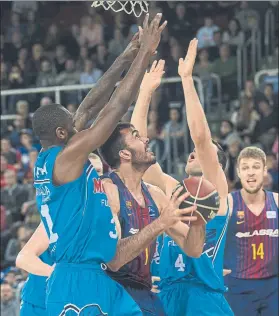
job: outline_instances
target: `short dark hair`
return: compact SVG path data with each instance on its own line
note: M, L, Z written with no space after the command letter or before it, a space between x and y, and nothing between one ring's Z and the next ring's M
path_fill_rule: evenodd
M215 146L216 144L217 150L218 160L221 165L222 165L222 169L225 170L227 166L227 157L221 145L216 141L212 139L212 142Z
M131 123L123 122L117 124L117 126L111 135L107 140L98 150L99 153L102 158L111 168L115 168L119 167L120 163L119 151L125 148L126 146L123 135L122 136L121 131L124 129L132 128L133 126Z
M67 129L71 115L69 112L67 112L63 106L59 104L51 104L49 105L42 106L36 110L33 116L32 121L33 129L35 134L40 140L44 140L53 141L56 139L56 128L61 127Z

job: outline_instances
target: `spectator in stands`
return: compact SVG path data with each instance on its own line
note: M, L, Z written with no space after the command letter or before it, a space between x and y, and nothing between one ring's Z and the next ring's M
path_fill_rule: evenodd
M257 123L255 128L254 137L254 141L260 143L264 146L264 150L266 151L270 151L274 142L276 138L276 134L278 127L277 117L276 117L274 112L268 101L265 99L259 102L259 112L261 116L261 118Z
M98 44L97 49L96 57L97 67L100 69L104 72L107 71L114 61L116 57L108 52L106 45L103 43L99 45Z
M30 115L29 109L29 105L27 101L25 100L19 100L16 104L16 114L18 114L25 122L24 126L21 128L27 128L31 129L32 127L32 121Z
M19 66L17 65L13 65L11 68L9 75L9 89L20 89L24 87L23 75Z
M214 39L213 41L214 32L220 29L219 28L219 27L213 24L213 19L210 17L205 17L204 24L204 26L199 29L197 33L198 44L198 48L202 48L212 46L214 45Z
M127 39L125 39L121 31L121 29L116 28L114 31L114 35L113 39L110 40L108 47L108 52L113 55L116 56L120 55L123 52L127 45Z
M249 139L248 141L247 137L251 138L253 136L255 128L257 123L260 119L260 117L258 113L254 108L254 102L252 98L243 97L241 100L240 108L232 113L231 121L234 125L238 133L244 138L245 142L249 143Z
M42 45L38 43L37 43L32 46L32 56L30 62L30 68L29 72L28 83L31 85L35 85L36 83L37 75L40 70L41 64L41 59L42 59L44 55L44 51Z
M214 31L213 36L213 45L208 48L210 60L216 60L219 56L219 51L221 46L223 42L222 41L222 34L220 29Z
M29 194L27 188L22 185L18 184L17 179L17 175L15 171L10 170L6 170L4 176L6 185L4 189L1 189L1 202L4 207L11 212L12 218L14 222L22 220L21 213L20 214L21 209L21 205L26 201L28 200L28 198Z
M15 33L20 34L24 36L25 34L25 28L23 24L20 20L21 20L20 15L16 13L12 13L11 15L11 19L10 24L8 28L6 33L6 37L8 41L12 41L12 38Z
M56 80L56 84L59 85L73 85L79 83L80 78L80 74L77 70L76 72L75 63L76 62L72 59L67 59L65 66L65 71L63 71L57 76Z
M1 153L1 159L0 157L1 166L1 170L0 168L1 174L1 186L0 184L1 189L6 187L7 184L5 178L5 174L6 170L10 170L16 172L16 168L13 165L9 164L5 156Z
M253 81L254 80L247 80L245 83L245 87L243 91L242 90L241 95L242 97L253 98L254 102L255 101L256 93L255 85Z
M11 285L5 282L4 281L1 285L1 315L4 316L19 316L20 306L19 300L18 302L15 297L14 291L11 286Z
M153 110L150 110L148 114L148 120L147 133L148 137L151 141L158 138L160 133L159 126L158 115L157 111Z
M23 16L29 12L30 11L32 11L37 12L38 8L38 3L33 1L13 1L12 7L12 11L18 13L18 14L22 14Z
M253 29L254 29L258 28L260 20L260 17L257 11L253 9L249 8L249 2L247 1L242 1L240 5L240 9L238 13L237 13L235 17L239 22L241 26L241 29L245 31L250 31Z
M67 54L65 48L66 47L62 45L58 45L56 48L54 62L55 67L57 75L58 74L59 74L64 71L65 71L65 67L67 58Z
M1 63L1 83L0 81L1 89L4 90L5 90L9 88L9 83L8 72L8 68L6 63L2 62Z
M272 108L276 111L278 111L278 96L276 96L274 92L274 88L272 84L266 84L264 88L264 95L265 97L268 101Z
M76 112L77 108L78 107L74 104L68 104L67 107L66 107L69 112L73 114Z
M11 143L9 138L2 138L1 141L1 153L7 160L8 164L13 165L18 171L21 167L21 162L20 164L21 158L20 153L11 146Z
M202 80L208 80L212 71L212 64L209 60L209 56L208 51L207 49L200 49L198 53L198 60L194 67L194 74L198 75Z
M221 123L219 133L219 138L218 140L224 149L227 149L228 145L228 142L232 136L233 134L235 137L234 125L231 121L227 120L223 120Z
M227 176L229 188L230 191L234 188L236 189L239 182L237 174L236 166L237 164L237 158L242 148L242 142L240 138L235 134L232 134L227 140L227 153L228 159Z
M272 181L273 185L272 190L276 192L278 192L278 179L279 181L278 167L276 155L276 154L271 152L267 154L266 159L266 163L268 172L272 177Z
M40 106L48 105L53 103L52 99L49 97L46 96L44 97L40 100Z
M81 25L81 29L80 44L82 45L86 45L90 48L92 48L102 43L104 40L103 30L102 21L99 15L95 15L94 18L90 16L86 16L82 18Z
M226 44L222 44L219 51L220 58L214 61L212 69L212 73L213 72L220 76L222 84L222 91L226 94L230 96L234 99L236 98L236 82L237 64L235 56L231 56L230 49L228 45Z
M46 51L54 51L56 47L59 43L60 38L60 34L57 24L53 23L49 26L44 43L44 47Z
M83 84L95 84L100 78L103 74L103 73L100 69L96 68L96 63L89 59L88 59L85 61L84 72L81 73L80 78L80 83Z
M28 51L27 47L23 47L19 50L18 55L17 63L20 68L23 75L23 78L27 85L29 84L28 79L30 68L30 60L28 57Z
M278 68L278 45L277 45L272 55L267 57L267 58L262 60L260 67L261 70L268 69L274 69Z
M85 63L86 60L89 59L88 48L86 46L82 46L81 48L80 46L80 54L76 63L76 66L78 70L82 71L84 69Z
M14 120L12 125L9 126L10 135L9 136L10 141L13 147L18 148L20 145L20 134L23 129L29 129L30 133L31 131L32 124L31 120L27 120L23 117L21 115L17 115L19 116Z
M242 46L244 43L245 37L243 32L241 29L239 21L236 19L234 18L229 21L228 28L223 34L223 42L228 44L231 45L238 46Z
M56 76L55 72L52 67L51 62L47 59L43 59L41 62L41 66L40 71L37 78L36 82L36 86L39 87L43 87L54 86L56 83Z
M37 17L35 12L31 10L27 12L26 18L27 16L26 33L26 34L30 43L36 43L36 42L41 40L41 36L42 36L41 32L41 28L40 23L38 23Z

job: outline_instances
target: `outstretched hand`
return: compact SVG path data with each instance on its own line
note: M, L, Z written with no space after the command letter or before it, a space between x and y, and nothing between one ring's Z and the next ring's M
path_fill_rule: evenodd
M142 83L140 89L149 91L152 93L156 90L159 85L160 85L162 77L163 76L165 72L164 69L165 61L163 60L159 60L159 62L158 62L155 60L152 65L150 71L145 73L145 75L142 81Z
M140 29L140 42L141 48L145 49L146 50L152 54L154 54L159 44L161 38L161 34L167 24L167 20L160 26L159 27L162 16L161 12L160 14L159 12L151 22L150 25L148 22L149 18L149 14L146 14L146 16L143 23L143 29Z
M178 71L179 75L183 78L190 77L192 76L197 53L197 49L198 41L197 39L193 39L190 43L188 49L185 59L181 58L179 60L179 64Z

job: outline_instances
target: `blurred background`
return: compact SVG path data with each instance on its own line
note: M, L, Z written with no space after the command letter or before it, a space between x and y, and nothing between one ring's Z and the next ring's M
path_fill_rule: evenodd
M142 17L137 19L132 15L90 8L91 2L12 1L1 3L1 180L1 282L7 281L1 285L1 315L6 316L18 315L20 300L20 292L27 274L14 268L16 255L30 237L40 220L36 206L33 186L32 171L40 146L33 134L31 122L32 114L37 108L53 102L62 104L73 113L86 94L124 49L142 21ZM197 2L156 1L148 3L151 16L161 11L169 23L163 34L156 58L166 59L166 73L162 84L154 94L149 114L148 132L151 146L164 170L178 179L185 177L184 166L192 146L185 116L183 90L177 74L178 59L184 56L190 40L196 36L199 41L199 50L194 72L194 80L208 119L214 139L218 140L226 151L229 162L227 173L230 190L238 189L240 185L236 173L236 159L241 149L252 144L260 147L267 153L268 175L265 180L265 188L278 192L278 5L278 1L233 1ZM133 109L132 105L124 120L129 120Z

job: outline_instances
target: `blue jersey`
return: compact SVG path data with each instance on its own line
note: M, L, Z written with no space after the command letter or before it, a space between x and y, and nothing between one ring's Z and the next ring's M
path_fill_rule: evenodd
M88 263L95 262L100 263L110 261L114 257L117 245L117 236L114 222L110 208L103 190L101 181L97 173L93 167L89 162L85 164L82 174L79 178L69 183L57 187L52 181L53 172L55 161L57 156L63 148L59 146L55 146L39 153L34 170L34 185L36 189L36 198L41 217L49 238L51 255L56 263Z
M225 266L233 271L229 276L241 279L259 279L268 278L274 276L278 276L278 208L275 202L273 192L265 191L265 204L261 213L257 216L251 212L244 202L240 191L236 191L232 193L233 201L233 209L231 219L228 227L227 242L225 254Z
M226 291L223 280L223 258L225 242L226 231L229 219L229 212L227 212L226 216L217 216L206 225L206 237L203 252L200 258L192 258L187 256L180 248L169 236L165 234L161 253L160 266L160 275L161 279L160 288L170 285L177 282L191 281L192 282L202 284L213 290L220 291Z
M23 288L22 287L21 298L22 300L29 303L42 308L45 308L46 298L46 285L47 277L40 276L31 274L29 274ZM41 260L45 263L49 265L53 265L53 261L48 251L47 249L47 251L43 253L40 257Z
M128 189L115 172L112 172L102 177L107 177L111 179L114 184L117 185L119 193L120 211L118 216L121 227L121 231L122 239L133 235L139 232L143 228L159 217L159 212L157 207L151 196L147 187L142 180L141 187L145 202L145 207L141 207L134 198ZM149 288L152 287L150 266L153 258L156 247L156 241L152 242L141 254L125 265L117 272L110 272L109 275L123 285L131 286L142 285Z

